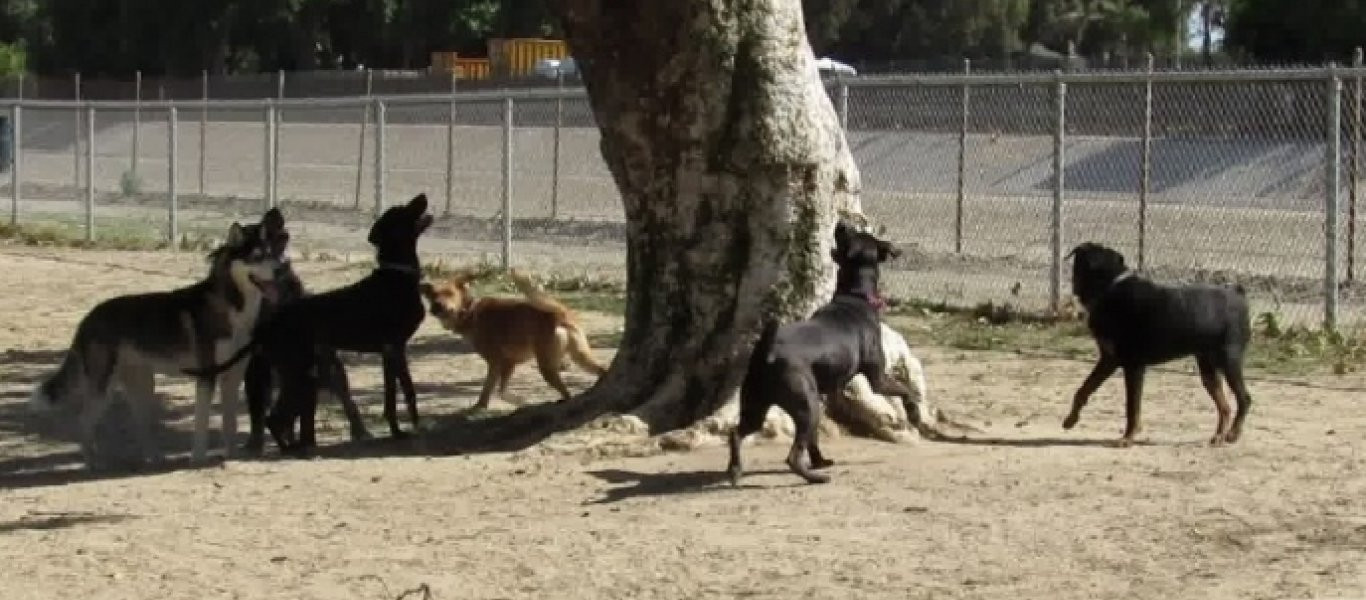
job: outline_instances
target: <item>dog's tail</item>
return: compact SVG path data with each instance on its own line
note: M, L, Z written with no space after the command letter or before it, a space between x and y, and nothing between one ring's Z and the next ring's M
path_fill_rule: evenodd
M548 294L524 274L514 269L510 269L507 274L519 292L536 308L555 314L558 320L562 325L573 317L573 311Z
M749 395L756 390L749 389L754 381L753 376L757 369L770 360L773 346L780 323L776 317L765 322L750 357L747 373L742 386L742 394Z
M227 359L224 363L201 368L182 369L182 373L201 379L205 379L216 377L222 373L230 369L253 351L257 345L257 340L254 338L245 344L235 353Z
M69 402L73 393L88 389L92 383L102 390L106 385L114 367L117 349L113 345L95 342L86 324L82 322L70 347L57 371L40 382L34 389L29 399L29 408L40 412L55 409Z
M66 354L58 369L55 373L41 381L34 389L29 399L29 405L32 410L42 412L49 411L64 403L64 399L68 396L70 391L78 385L78 378L82 376L81 362L79 356L79 352L74 348Z
M557 335L563 335L562 344L571 360L582 369L600 377L606 373L607 368L596 360L591 353L591 346L585 334L575 323L566 321L557 326Z

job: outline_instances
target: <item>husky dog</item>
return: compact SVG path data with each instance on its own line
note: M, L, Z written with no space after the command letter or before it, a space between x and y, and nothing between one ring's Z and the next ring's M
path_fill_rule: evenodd
M154 374L174 375L223 362L250 339L264 299L274 301L276 293L274 278L279 263L266 242L285 225L282 215L275 208L265 214L259 226L231 224L224 244L207 255L211 265L207 277L192 285L169 291L126 295L108 299L95 306L78 324L71 346L57 372L38 385L29 402L39 410L64 409L77 414L81 451L88 468L97 468L96 429L117 388L127 402L143 460L164 461L162 449L153 448L152 420L156 406ZM236 431L236 413L243 368L234 368L212 377L197 377L192 460L199 465L207 459L210 407L216 385L222 388L222 430L225 458L230 456Z

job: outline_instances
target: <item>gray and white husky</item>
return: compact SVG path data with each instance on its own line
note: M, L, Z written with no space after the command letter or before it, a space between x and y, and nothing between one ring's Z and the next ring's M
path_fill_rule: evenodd
M156 407L154 375L182 375L185 370L220 364L249 342L264 299L273 299L276 293L274 278L280 259L266 242L271 232L285 227L283 217L274 208L257 224L231 224L225 242L207 256L211 265L207 276L193 285L169 291L119 296L100 302L80 321L69 350L56 373L38 385L31 398L32 407L76 418L82 454L88 468L97 466L96 429L115 391L123 393L143 460L164 461L163 450L153 447L152 424ZM243 374L243 365L212 377L198 378L196 388L192 461L201 465L207 458L210 409L215 387L221 389L222 413L221 420L225 459L230 457L236 432L237 405Z

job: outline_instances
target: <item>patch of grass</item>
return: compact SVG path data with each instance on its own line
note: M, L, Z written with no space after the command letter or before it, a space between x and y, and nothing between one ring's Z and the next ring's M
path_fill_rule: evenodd
M170 248L170 243L147 229L143 223L102 220L97 224L96 238L93 242L85 239L84 226L73 221L44 219L43 224L0 224L0 239L8 240L30 246L106 250L135 251L160 250ZM190 231L183 234L176 244L177 249L185 251L207 251L217 246L217 240L201 231Z
M886 321L907 335L913 345L936 345L968 351L995 351L1087 361L1095 360L1098 350L1079 316L1055 316L1017 311L1007 305L982 304L971 308L953 307L941 302L904 301L895 303ZM1332 332L1300 326L1284 326L1276 313L1263 313L1254 320L1253 337L1245 363L1248 370L1280 375L1343 374L1358 372L1366 366L1366 338L1357 333ZM1171 363L1178 368L1194 368L1190 360Z

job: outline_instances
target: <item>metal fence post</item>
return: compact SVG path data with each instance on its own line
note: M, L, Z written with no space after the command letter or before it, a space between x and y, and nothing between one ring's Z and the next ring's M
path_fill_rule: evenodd
M446 143L445 204L444 215L450 215L453 202L454 188L454 174L455 160L454 155L455 141L456 101L455 97L457 82L457 73L453 70L450 75L450 83Z
M82 127L82 113L80 105L81 93L81 76L79 72L74 75L73 80L74 84L73 123L74 128L73 141L73 186L75 193L79 193L81 186L81 168L82 156L81 149Z
M168 220L168 239L171 249L176 249L179 237L178 216L178 175L178 125L177 110L175 106L170 106L167 111L168 139Z
M964 226L964 208L966 196L966 165L967 143L970 115L970 85L965 81L961 89L961 117L958 141L956 206L955 211L955 252L961 254L963 250ZM966 58L963 62L963 74L968 77L971 73L971 60Z
M134 117L133 129L132 133L131 164L130 168L133 175L137 176L140 151L140 135L141 113L142 85L143 85L142 72L139 70L135 72Z
M556 102L556 112L553 136L552 182L551 191L551 219L555 220L558 216L558 207L560 172L561 140L563 121L563 72L559 71L557 66L557 91L562 95L557 95Z
M1346 279L1349 284L1355 281L1355 271L1357 210L1361 162L1363 82L1360 72L1363 66L1363 48L1357 47L1354 52L1353 67L1358 71L1353 76L1352 112L1349 141L1349 158L1348 205L1347 262Z
M264 167L264 184L263 197L265 204L264 208L268 209L275 206L275 199L273 195L275 188L274 179L276 175L273 153L274 141L276 130L275 125L276 113L274 101L268 98L265 105L264 124L265 128L263 153Z
M1062 75L1062 70L1057 70L1056 74L1055 92L1056 124L1054 134L1054 165L1054 185L1050 227L1051 252L1050 275L1050 307L1055 314L1061 310L1062 290L1061 286L1063 271L1063 205L1065 193L1065 175L1066 155L1065 151L1066 127L1067 85Z
M1140 167L1137 264L1140 271L1145 268L1147 249L1147 225L1148 207L1151 179L1151 157L1152 153L1154 86L1153 77L1155 62L1154 56L1150 51L1146 56L1145 80L1144 84L1145 92Z
M201 92L202 100L199 125L198 182L198 194L201 198L205 196L206 166L206 133L208 118L209 94L209 73L207 69L202 71Z
M513 151L513 132L514 100L510 97L504 98L502 177L503 181L502 192L502 217L503 221L502 244L502 267L508 270L511 266L512 238Z
M376 98L374 102L375 128L374 180L375 184L374 193L375 216L378 217L382 213L384 205L385 183L385 144L386 108L382 98Z
M281 123L283 122L283 110L278 102L274 109L274 118L272 122L273 134L271 147L273 175L270 181L272 187L270 193L271 207L279 206L278 184L281 178L280 167L280 142L282 135ZM285 74L284 70L279 70L277 81L277 100L283 100L285 96Z
M373 72L367 69L365 76L365 96L368 100L362 103L362 116L358 140L358 149L356 169L355 195L354 199L353 210L359 210L364 168L364 154L366 142L368 124L371 117L371 104L369 100L372 94Z
M1342 152L1341 143L1341 97L1344 85L1336 70L1336 65L1330 65L1328 85L1326 136L1326 160L1325 232L1324 329L1331 331L1336 329L1338 312L1338 245L1339 229L1338 220Z
M93 242L95 238L94 208L95 204L94 174L95 154L95 109L92 104L86 108L87 143L86 148L86 167L87 175L86 179L85 200L86 241Z
M838 105L839 117L842 129L847 133L848 129L849 105L849 88L848 83L844 81L841 75L838 81L839 88L838 95Z
M17 226L18 222L19 204L21 197L21 190L22 178L21 174L22 156L22 128L21 123L22 111L21 102L16 102L11 109L11 202L11 225Z

